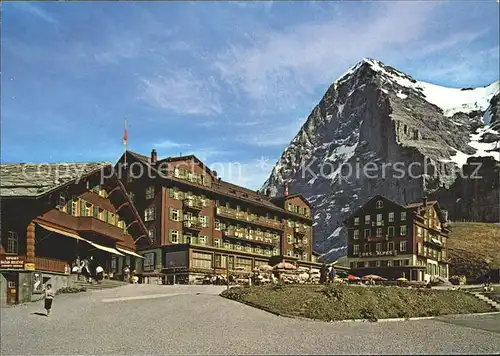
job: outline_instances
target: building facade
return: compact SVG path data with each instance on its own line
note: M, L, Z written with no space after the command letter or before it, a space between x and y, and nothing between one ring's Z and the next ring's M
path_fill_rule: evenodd
M301 195L288 195L281 198L273 199L264 194L222 181L215 171L210 170L194 156L171 157L158 161L155 149L149 157L128 151L121 157L115 168L121 172L122 179L154 242L152 247L139 251L145 258L141 273L145 282L184 283L192 282L208 274L224 274L238 267L250 271L262 264L273 264L283 261L306 266L318 265L312 260L312 229L311 206Z
M17 164L1 165L1 229L0 252L0 299L3 304L13 304L40 298L44 283L51 283L56 289L70 284L70 267L77 257L81 259L93 257L112 277L113 271L112 256L116 256L122 265L127 264L133 265L143 258L135 252L137 245L149 245L148 233L139 215L133 206L124 187L112 171L114 167L109 163L57 163L40 165L32 164Z
M412 281L429 281L437 277L448 278L448 260L447 245L448 231L446 212L441 210L437 202L424 199L420 202L403 206L381 196L376 196L368 201L345 221L348 233L348 258L352 273L360 277L364 275L375 274L391 280L403 277Z

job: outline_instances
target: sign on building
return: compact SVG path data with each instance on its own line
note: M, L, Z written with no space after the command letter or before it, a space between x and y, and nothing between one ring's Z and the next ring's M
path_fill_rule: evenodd
M23 256L9 256L8 255L0 257L0 269L23 269L24 267L24 261L25 257Z

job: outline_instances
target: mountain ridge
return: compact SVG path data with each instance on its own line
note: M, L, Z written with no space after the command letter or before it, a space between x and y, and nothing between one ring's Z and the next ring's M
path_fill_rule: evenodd
M341 253L345 247L345 234L340 223L342 219L371 196L381 194L398 202L403 203L452 185L457 178L457 169L463 166L469 157L493 155L496 160L500 160L500 153L492 152L499 138L499 81L477 88L447 88L416 80L410 76L371 58L364 58L332 83L320 101L313 109L297 134L286 148L261 189L269 189L272 196L283 195L283 183L287 182L291 193L302 193L314 207L316 248L322 252L333 251L335 255ZM428 162L435 166L432 174L422 169L417 179L396 179L386 176L373 179L364 176L344 179L344 169L359 163L363 166L371 163L379 168L390 163L399 162L406 167L414 162L424 165Z

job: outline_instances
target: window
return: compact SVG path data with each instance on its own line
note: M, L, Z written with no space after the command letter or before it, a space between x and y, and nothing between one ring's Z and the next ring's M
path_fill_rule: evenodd
M355 217L354 220L354 225L357 226L359 225L359 217Z
M389 237L393 237L394 235L394 226L390 226L389 228L388 226L388 235Z
M146 200L153 199L154 197L155 192L154 190L154 186L150 186L146 188L145 196Z
M221 247L220 239L215 239L214 242L214 246L217 247Z
M66 204L66 195L64 193L60 193L59 198L58 206L61 208L65 206Z
M199 244L204 245L206 244L206 236L201 235L200 237L199 235L198 242Z
M290 257L291 255L292 257L292 251L291 250L287 250L286 255Z
M148 230L148 234L151 239L153 242L154 243L156 239L156 232L154 227L153 227L149 229Z
M394 212L389 212L388 217L388 222L394 222Z
M287 242L288 244L292 244L292 236L291 234L287 234Z
M227 256L223 256L218 254L216 254L214 258L216 268L217 267L226 268L227 266Z
M202 226L204 227L208 227L208 221L207 216L203 215L200 215L199 218L199 220Z
M407 242L405 241L401 241L400 244L400 250L401 252L405 252L407 247Z
M382 228L377 228L376 233L376 237L382 237Z
M214 222L214 226L215 230L220 231L221 229L221 224L219 220L215 220Z
M401 212L401 221L406 221L406 212Z
M394 259L393 264L395 267L399 267L400 265L400 260L395 260Z
M174 170L174 177L179 178L180 176L180 172L178 167L175 167Z
M146 271L153 271L155 268L155 253L153 252L149 252L151 253L145 253L144 255L143 266L143 270Z
M405 225L401 226L400 227L400 235L402 236L406 236L407 234L407 226L403 226Z
M422 228L417 226L417 237L422 237Z
M370 236L370 231L371 233L370 229L365 229L364 232L364 237L367 238Z
M179 232L175 230L170 230L170 242L173 243L178 243L179 241Z
M180 219L180 214L178 209L170 208L170 220L175 221L179 221Z
M7 246L6 253L13 254L17 254L18 252L18 242L19 238L18 237L18 233L13 231L8 231L7 244Z
M193 268L211 269L212 267L212 254L210 253L193 252L195 251L192 252L192 257L191 264Z
M369 261L365 261L364 263L364 267L366 268L369 267Z
M354 230L353 234L353 238L356 239L360 238L359 237L359 230Z
M380 267L381 266L381 262L382 261L378 260L376 262L376 267Z
M382 249L382 243L377 243L376 246L376 252L379 252L380 253Z
M392 266L392 262L394 261L388 260L387 262L387 266L390 267Z
M303 253L302 259L305 260L309 259L308 258L308 254L307 253Z
M382 222L382 214L377 214L377 223Z
M383 201L380 200L376 202L376 208L379 209L383 208Z
M422 245L423 244L419 243L417 245L418 254L422 255L420 254L422 254Z
M371 216L369 215L365 215L365 224L370 224L371 218Z
M388 251L393 251L394 249L394 242L389 242L388 245Z
M146 221L151 221L155 219L155 207L148 207L150 208L146 208L144 214L145 218L143 219Z
M365 244L364 247L364 252L370 252L370 245L369 244Z
M403 260L402 261L402 265L407 266L410 264L410 260L409 259L405 259Z

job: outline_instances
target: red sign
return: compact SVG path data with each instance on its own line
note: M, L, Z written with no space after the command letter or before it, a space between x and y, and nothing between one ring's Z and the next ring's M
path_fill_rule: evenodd
M0 269L23 269L24 267L24 256L13 256L5 255L0 257Z

